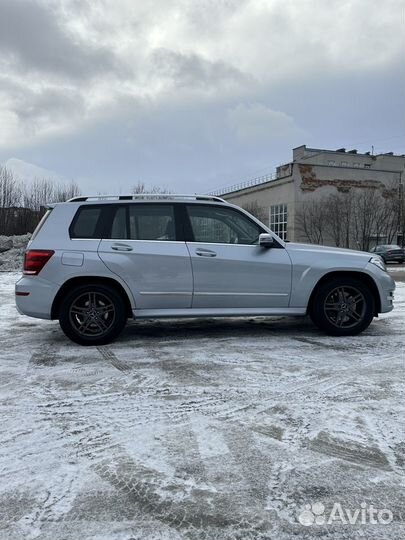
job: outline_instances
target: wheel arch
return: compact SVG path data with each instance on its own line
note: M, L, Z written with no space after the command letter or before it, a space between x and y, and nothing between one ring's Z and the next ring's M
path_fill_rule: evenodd
M71 278L64 283L63 284L58 291L53 301L51 311L51 319L59 319L59 312L62 300L68 291L73 287L84 285L107 285L115 289L123 298L126 306L127 315L128 319L133 317L131 302L128 293L120 283L113 278L101 276L80 276Z
M368 274L364 272L358 271L332 271L323 275L318 281L312 291L309 300L307 308L307 314L311 313L313 303L317 292L322 285L328 281L335 278L344 277L349 277L360 280L369 287L374 297L375 315L376 317L381 311L381 300L378 288L373 278Z

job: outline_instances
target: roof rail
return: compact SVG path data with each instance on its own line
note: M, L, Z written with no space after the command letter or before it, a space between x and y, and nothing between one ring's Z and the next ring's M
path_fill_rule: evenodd
M178 199L181 200L211 200L226 203L226 201L218 196L193 194L194 195L186 194L146 193L140 194L118 195L77 196L70 199L66 202L82 202L102 200L120 200L118 201L127 200L151 199L174 200Z

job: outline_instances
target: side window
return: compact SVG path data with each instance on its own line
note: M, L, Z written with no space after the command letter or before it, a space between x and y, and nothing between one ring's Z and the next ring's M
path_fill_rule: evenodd
M135 240L176 241L176 236L174 210L173 206L168 204L159 205L151 204L134 204L129 206L129 239Z
M126 210L127 210L126 206L119 206L116 210L113 221L111 227L111 232L109 237L112 239L128 239L127 228L127 214Z
M31 240L34 240L35 236L36 237L48 218L52 210L53 209L48 209L38 224L33 233L32 236Z
M195 242L209 243L242 244L252 245L258 243L259 235L263 232L260 227L245 216L239 212L228 208L223 208L205 205L191 205L187 207Z
M82 206L76 214L70 229L70 237L78 239L90 239L99 238L98 231L98 226L102 208L99 206L87 205L89 206Z

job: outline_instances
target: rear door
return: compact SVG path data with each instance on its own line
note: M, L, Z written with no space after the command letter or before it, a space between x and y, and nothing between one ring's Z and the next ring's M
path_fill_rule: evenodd
M186 206L187 210L184 220L188 223L190 240L187 244L191 257L194 280L193 308L269 308L288 307L291 287L291 261L286 251L281 244L274 248L266 249L258 245L259 234L267 232L245 214L235 209L219 205L191 204Z
M176 205L168 203L130 203L113 206L108 236L101 241L99 247L99 255L109 269L120 276L129 286L135 299L136 309L162 309L187 308L191 307L193 285L191 263L186 244L182 237L182 228L178 225Z

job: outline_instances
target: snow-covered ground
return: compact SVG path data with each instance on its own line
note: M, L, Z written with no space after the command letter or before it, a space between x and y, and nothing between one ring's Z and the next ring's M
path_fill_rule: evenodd
M259 539L398 539L404 536L404 338L405 284L398 283L395 312L379 317L362 336L347 338L331 338L320 333L306 320L272 319L141 322L131 324L115 344L98 348L80 348L63 337L57 323L25 318L16 313L12 289L17 274L0 273L0 536L1 540L40 538L48 540ZM392 523L341 523L302 525L298 518L306 504L323 503L326 516L335 503L352 512L366 508L388 509L393 515Z

